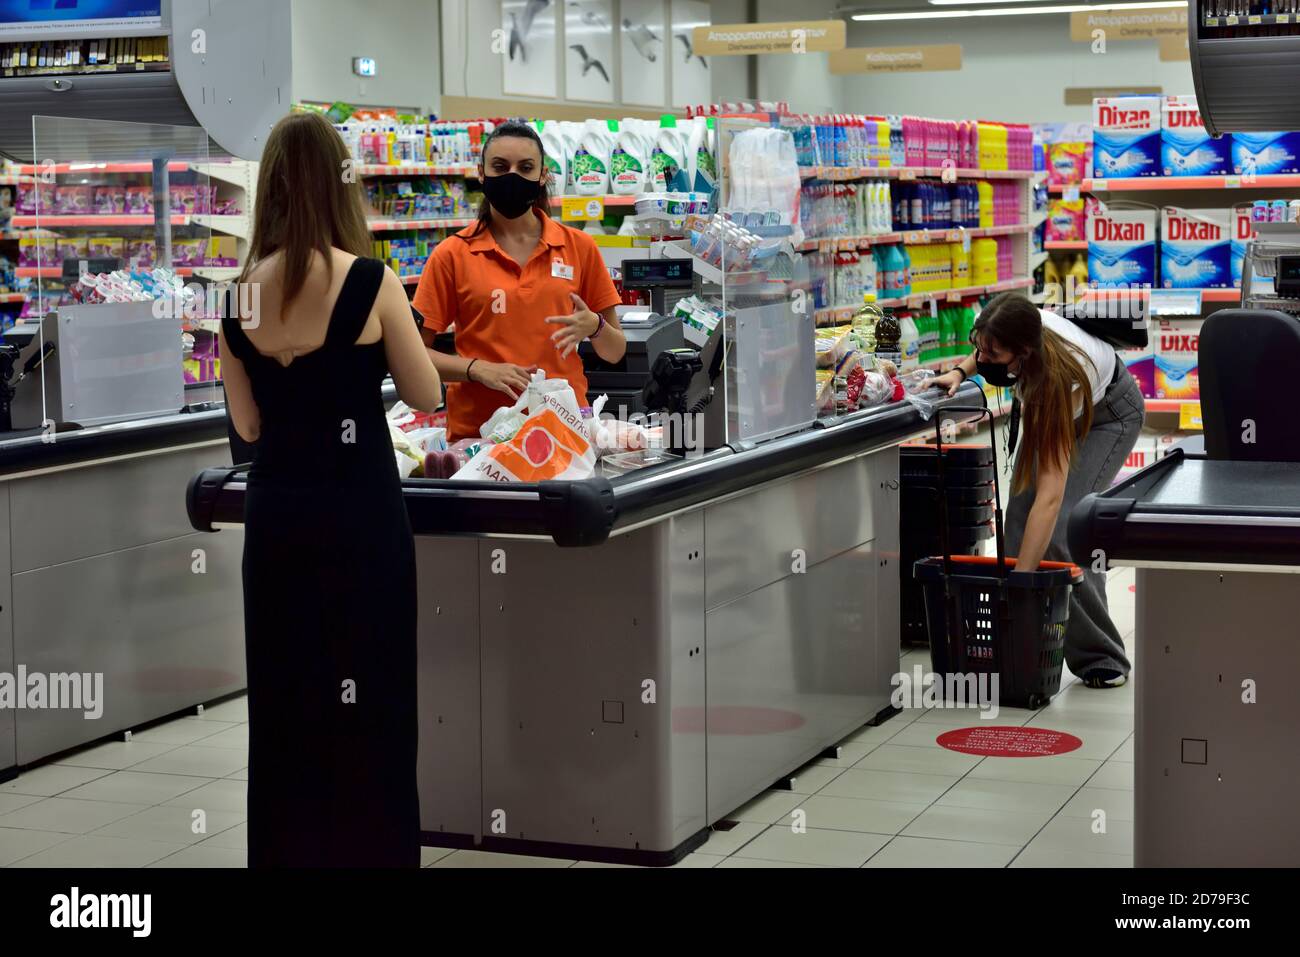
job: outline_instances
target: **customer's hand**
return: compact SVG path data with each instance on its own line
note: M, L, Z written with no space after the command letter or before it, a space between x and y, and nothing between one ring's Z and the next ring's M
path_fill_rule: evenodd
M955 395L963 382L966 381L962 373L956 369L938 377L930 381L930 387L943 389L950 397Z
M526 390L537 367L526 368L508 363L492 363L476 361L469 373L472 382L506 394L515 400Z

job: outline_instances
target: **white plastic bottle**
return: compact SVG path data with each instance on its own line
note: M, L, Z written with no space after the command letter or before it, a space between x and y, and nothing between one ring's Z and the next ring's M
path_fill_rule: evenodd
M656 139L652 161L654 190L665 192L689 192L687 181L686 143L677 125L677 118L671 114L665 114L661 120L659 132Z
M545 164L551 175L551 195L556 196L565 196L568 191L568 150L557 124L539 121L538 126L545 153Z
M610 180L610 192L615 195L636 195L645 191L647 172L650 160L640 135L631 128L620 130L618 122L611 120L609 124L610 133L615 137L611 153L609 170Z

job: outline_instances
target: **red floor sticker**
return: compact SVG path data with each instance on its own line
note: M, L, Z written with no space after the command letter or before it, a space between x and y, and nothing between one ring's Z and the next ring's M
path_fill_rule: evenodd
M798 729L806 723L802 715L784 710L760 707L723 706L706 709L695 707L684 707L673 710L673 733L704 733L734 735L756 735L786 732Z
M994 757L1034 757L1066 754L1080 748L1083 743L1081 739L1068 733L1037 728L996 726L959 729L942 734L936 739L939 745L949 750L967 754Z

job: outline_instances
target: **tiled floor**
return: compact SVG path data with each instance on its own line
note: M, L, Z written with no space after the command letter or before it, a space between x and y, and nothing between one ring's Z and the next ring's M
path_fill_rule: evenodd
M795 792L768 791L732 814L733 829L713 832L707 843L678 867L1131 867L1133 839L1133 688L1092 692L1068 675L1060 696L1039 713L1003 708L996 723L1050 728L1078 735L1084 747L1066 756L1038 758L980 758L947 751L934 741L946 729L976 724L970 713L906 711L879 728L863 728L844 741L839 758L820 760L799 772ZM243 867L245 860L247 709L241 698L133 736L131 741L99 745L29 772L0 787L0 867ZM585 867L606 865L458 850L424 849L425 867ZM1133 572L1113 571L1107 588L1116 624L1131 633L1134 615ZM903 654L902 671L929 664L924 650Z

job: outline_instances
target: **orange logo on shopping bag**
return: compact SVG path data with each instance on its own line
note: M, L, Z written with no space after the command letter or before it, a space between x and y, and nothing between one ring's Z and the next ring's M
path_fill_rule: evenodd
M590 453L590 444L580 435L564 423L549 407L529 418L511 441L494 447L490 454L500 466L512 474L519 482L532 483L556 479L564 475L574 463L575 458L583 458Z

